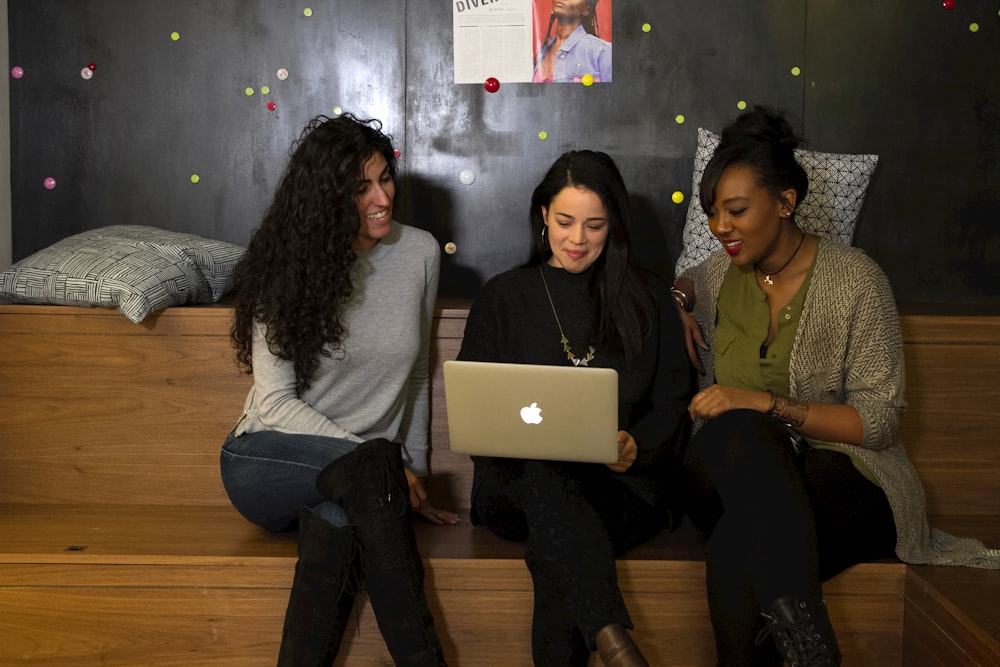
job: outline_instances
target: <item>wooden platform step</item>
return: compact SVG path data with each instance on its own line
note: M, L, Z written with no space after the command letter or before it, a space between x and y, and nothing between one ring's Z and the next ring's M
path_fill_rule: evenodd
M230 508L0 505L0 533L6 537L0 549L0 664L60 666L111 665L228 665L244 667L273 665L295 559L295 535L270 535L247 524ZM470 525L467 519L458 527L418 526L418 537L426 561L429 598L450 663L459 666L530 665L531 580L521 558L521 547ZM704 565L690 536L675 533L642 548L619 562L620 583L637 626L635 635L655 665L712 665L714 652L704 593ZM850 665L900 665L905 566L894 561L856 566L827 585L827 598ZM367 600L361 596L357 629L346 638L340 665L391 665Z

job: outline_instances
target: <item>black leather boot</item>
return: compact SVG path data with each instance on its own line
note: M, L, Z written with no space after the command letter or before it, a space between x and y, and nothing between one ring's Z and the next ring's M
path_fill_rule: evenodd
M326 667L333 662L350 619L358 583L357 558L357 545L353 528L337 528L323 520L307 507L300 513L297 563L285 618L281 645L279 650L278 667Z
M396 664L406 667L438 667L446 664L425 597L423 586L424 568L417 548L410 516L409 489L403 466L400 445L383 439L362 443L352 452L326 467L318 476L317 487L321 494L343 508L354 526L361 549L364 580L381 633Z
M805 597L785 596L774 601L769 610L762 613L767 625L756 638L759 645L768 636L772 636L780 653L792 667L821 667L841 665L841 654L834 631L829 619L825 603L821 597L815 596Z

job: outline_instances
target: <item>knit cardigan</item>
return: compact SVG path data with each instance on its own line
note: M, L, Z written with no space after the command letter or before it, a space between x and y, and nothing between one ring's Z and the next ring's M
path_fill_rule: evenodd
M979 540L957 537L929 527L926 517L926 500L921 482L905 452L898 434L899 420L906 407L903 396L905 380L902 340L895 301L887 278L878 265L861 250L821 238L813 274L789 359L790 394L801 401L846 404L857 409L865 429L862 446L823 442L825 446L846 452L867 466L887 496L894 517L897 533L896 555L904 562L915 564L954 565L1000 569L1000 549L988 549ZM696 305L693 312L711 349L700 352L706 373L700 380L703 389L715 382L712 351L718 297L730 260L721 250L684 274L695 282Z

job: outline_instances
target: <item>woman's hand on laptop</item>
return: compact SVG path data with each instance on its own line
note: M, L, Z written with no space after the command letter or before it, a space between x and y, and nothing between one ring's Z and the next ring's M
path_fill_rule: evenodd
M406 468L405 472L409 487L411 505L414 511L420 514L426 519L432 523L440 525L454 525L460 522L458 515L452 512L435 508L430 503L421 478L418 477Z
M611 464L606 464L608 468L617 473L624 473L629 469L636 459L638 449L637 444L633 437L626 431L618 431L618 462Z

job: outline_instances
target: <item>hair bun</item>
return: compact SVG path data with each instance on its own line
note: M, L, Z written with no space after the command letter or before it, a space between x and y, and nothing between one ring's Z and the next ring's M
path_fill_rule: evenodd
M793 151L800 146L801 140L795 133L784 115L768 107L756 104L751 110L745 112L736 118L723 132L721 139L721 145L735 144L764 143Z

